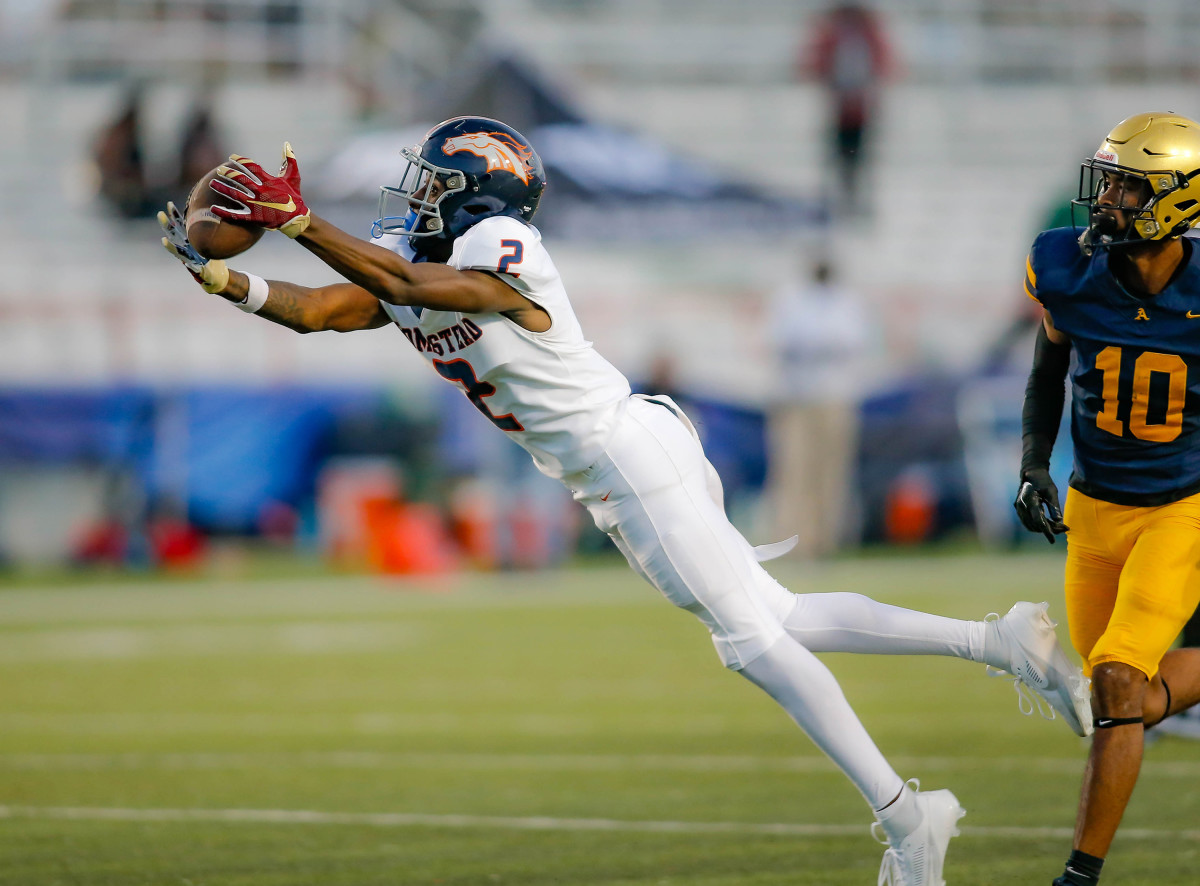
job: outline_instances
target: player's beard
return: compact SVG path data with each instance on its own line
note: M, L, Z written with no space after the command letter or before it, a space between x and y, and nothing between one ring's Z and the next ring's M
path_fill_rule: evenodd
M1088 217L1088 226L1079 238L1079 245L1084 255L1091 256L1096 249L1116 247L1127 249L1144 242L1137 233L1133 225L1136 211L1122 211L1110 206L1093 206Z
M1107 207L1093 209L1090 215L1090 225L1096 235L1106 237L1115 238L1128 232L1132 219L1128 213L1123 213Z

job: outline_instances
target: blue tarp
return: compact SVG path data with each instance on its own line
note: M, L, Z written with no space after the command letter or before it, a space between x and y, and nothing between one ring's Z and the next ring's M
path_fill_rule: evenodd
M107 388L0 389L0 463L91 464L137 478L151 505L160 498L185 499L190 520L208 532L256 532L264 509L277 501L302 511L311 505L318 473L328 457L351 454L387 455L411 468L409 492L419 498L438 498L444 476L499 469L486 457L495 432L462 397L448 387L435 424L398 413L387 389L278 386L260 388L206 387L155 389L144 385ZM880 539L885 498L896 478L915 464L928 472L938 495L937 534L971 521L961 437L953 409L962 378L936 375L901 380L863 402L858 493L862 505L864 541ZM729 503L751 501L763 488L767 470L764 416L760 411L678 393L676 397L698 426L708 455L722 477Z
M265 508L279 502L302 510L311 504L318 472L328 457L344 454L383 454L411 463L433 477L488 467L471 461L475 437L493 437L495 430L480 420L468 402L448 388L441 415L441 434L434 434L421 421L397 415L385 389L282 387L253 388L205 387L166 390L132 386L107 389L0 389L0 463L87 464L137 478L150 506L163 499L186 500L188 518L207 531L244 533L256 531ZM713 401L690 399L686 405L700 427L711 459L721 474L730 498L762 488L766 468L762 414ZM420 495L423 477L413 477L411 491Z
M143 386L106 389L8 389L0 392L0 461L9 463L90 464L138 477L150 503L163 496L185 497L190 520L203 528L218 531L254 531L263 508L274 501L297 506L311 498L315 476L339 424L346 417L378 410L386 395L378 390L277 387L262 389L208 388L157 390Z

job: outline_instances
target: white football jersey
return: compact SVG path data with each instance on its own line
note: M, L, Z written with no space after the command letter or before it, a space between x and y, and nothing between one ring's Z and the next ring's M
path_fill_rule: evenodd
M492 272L548 312L552 327L542 333L529 332L499 313L468 314L383 304L384 309L409 340L443 378L459 386L479 411L529 452L542 473L557 478L583 470L595 461L611 436L622 406L631 393L627 379L597 352L583 334L560 277L535 228L511 217L493 217L476 224L454 242L449 267ZM409 256L406 238L382 241L401 255Z

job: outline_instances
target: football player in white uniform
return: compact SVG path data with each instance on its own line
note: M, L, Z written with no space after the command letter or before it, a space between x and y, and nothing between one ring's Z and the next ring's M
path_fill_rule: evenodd
M482 416L528 451L541 471L566 485L642 577L707 625L721 661L767 692L847 775L872 807L886 848L880 880L902 886L940 886L946 849L963 811L950 790L920 792L892 769L860 723L831 673L813 652L953 655L1009 672L1036 692L1081 735L1093 722L1081 669L1067 663L1043 604L1019 603L1002 619L965 622L893 607L853 593L792 595L759 565L787 543L754 549L730 523L724 511L721 485L687 416L666 396L632 394L628 382L584 337L555 266L531 223L546 183L541 161L526 139L503 122L464 116L435 126L420 145L402 151L409 164L399 187L384 187L374 234L393 248L352 237L309 211L302 197L297 162L288 145L277 177L247 158L234 156L211 187L241 204L239 209L213 208L216 215L285 232L349 281L314 289L239 273L220 261L206 261L191 247L175 207L160 215L166 247L208 291L295 331L352 331L394 324L442 377L459 386Z

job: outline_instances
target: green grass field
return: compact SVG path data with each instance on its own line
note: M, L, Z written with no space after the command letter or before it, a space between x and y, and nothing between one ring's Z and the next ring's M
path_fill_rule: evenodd
M403 582L352 576L277 579L10 584L0 588L0 885L188 884L192 886L502 884L750 886L874 884L882 849L868 836L869 812L856 791L763 694L720 666L702 627L616 564L564 572ZM1085 743L1059 723L1021 717L1010 684L985 678L982 666L949 659L824 656L879 744L904 777L919 777L926 788L951 787L969 811L945 869L949 885L1049 884L1067 855ZM975 619L1020 599L1045 600L1062 616L1059 552L1005 556L875 557L776 572L796 591L855 590L902 605ZM1194 886L1200 879L1200 744L1165 737L1149 748L1142 778L1105 873L1105 886Z

